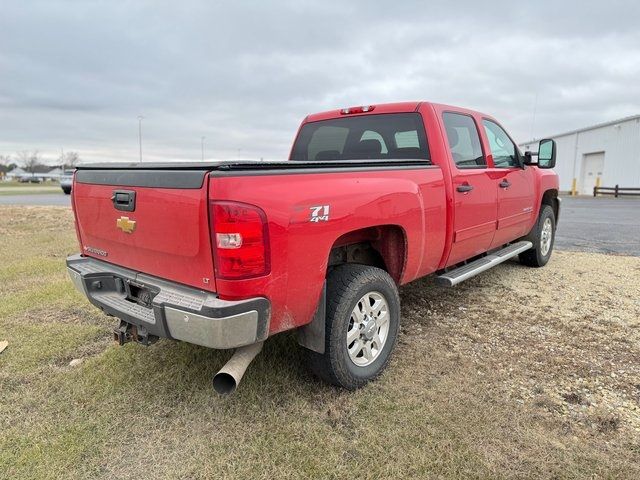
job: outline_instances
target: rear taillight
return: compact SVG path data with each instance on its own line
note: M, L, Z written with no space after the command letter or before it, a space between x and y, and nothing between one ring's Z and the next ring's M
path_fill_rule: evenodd
M238 202L212 201L210 205L210 216L212 240L212 246L214 254L216 277L223 279L244 279L268 274L270 270L270 251L266 216L262 210L255 206Z

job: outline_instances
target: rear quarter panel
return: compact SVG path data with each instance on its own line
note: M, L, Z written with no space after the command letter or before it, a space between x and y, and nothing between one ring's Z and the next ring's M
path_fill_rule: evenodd
M406 257L400 284L436 270L442 254L445 234L445 199L442 170L436 166L406 169L389 169L374 171L278 174L233 176L220 173L211 174L209 196L211 200L231 200L256 205L264 210L268 220L271 254L271 271L269 275L249 280L216 280L217 290L222 298L231 299L262 295L268 298L273 306L270 333L276 333L309 323L317 307L326 274L330 250L338 238L349 232L378 225L395 225L403 230L406 240ZM329 221L311 222L311 207L329 205Z

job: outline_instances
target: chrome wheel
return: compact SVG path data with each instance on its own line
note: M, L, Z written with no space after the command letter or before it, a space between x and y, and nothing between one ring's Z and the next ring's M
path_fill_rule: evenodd
M551 244L553 235L553 231L552 222L550 218L546 218L543 224L540 237L540 252L542 256L546 256L551 248Z
M389 306L384 296L378 292L368 292L358 301L350 317L346 340L347 350L350 358L355 365L362 367L369 365L377 358L383 349L389 333Z

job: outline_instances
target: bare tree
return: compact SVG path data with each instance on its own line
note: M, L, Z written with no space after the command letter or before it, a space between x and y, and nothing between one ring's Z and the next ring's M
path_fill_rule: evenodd
M30 152L26 150L21 150L23 151L18 151L16 154L16 159L19 166L26 168L24 169L28 168L26 167L29 162L30 154Z
M0 179L3 179L6 173L10 170L11 158L9 155L0 155Z
M70 151L65 154L62 162L63 166L63 169L67 167L71 168L75 167L79 163L80 159L79 153L74 151Z
M33 174L37 166L41 164L41 159L40 154L37 149L31 152L25 150L17 153L17 157L19 162L25 169L27 171Z

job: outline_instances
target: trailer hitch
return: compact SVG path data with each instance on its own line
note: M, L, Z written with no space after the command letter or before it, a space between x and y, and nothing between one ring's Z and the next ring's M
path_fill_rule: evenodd
M144 327L133 325L121 320L120 325L113 331L114 337L114 341L121 346L128 342L133 341L147 346L156 342L159 338L158 336L150 335Z

